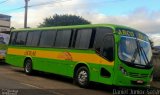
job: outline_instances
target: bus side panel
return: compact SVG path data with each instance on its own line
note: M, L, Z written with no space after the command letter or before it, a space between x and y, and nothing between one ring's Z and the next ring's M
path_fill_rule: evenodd
M33 69L35 70L47 72L57 74L64 75L70 77L74 76L73 75L73 66L75 63L75 62L63 60L50 59L44 58L40 58L34 57L32 58L33 62Z
M58 74L63 75L70 77L73 77L74 69L73 67L76 62L69 61L63 60L48 59L44 58L39 58L33 57L32 60L33 69L35 70L42 71L50 73ZM14 66L19 67L23 67L24 65L24 61L26 57L27 56L21 56L8 54L6 58L6 63L7 63ZM16 60L17 59L19 60Z
M93 63L89 63L88 65L90 69L90 81L98 82L99 80L99 66L101 65Z
M13 66L22 67L24 66L24 62L25 56L14 55L8 54L7 53L6 60L5 59L6 63L13 65ZM17 61L17 59L18 59L18 60Z
M103 65L99 63L87 63L87 65L89 69L90 81L97 82L105 84L109 84L112 85L113 79L113 75L114 77L113 72L113 66L105 65ZM105 68L106 70L110 72L111 76L110 77L106 77L101 75L101 68Z
M100 68L99 72L98 70L99 74L99 82L102 83L110 85L114 84L113 83L114 74L113 71L113 66L105 65L101 65ZM106 72L104 73L109 72L110 76L105 76L101 74L102 73ZM106 70L107 71L103 71L101 72L101 70L102 68Z

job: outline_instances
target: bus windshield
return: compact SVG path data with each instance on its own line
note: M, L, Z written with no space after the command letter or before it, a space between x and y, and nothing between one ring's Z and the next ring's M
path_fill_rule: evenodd
M122 36L120 40L119 49L119 58L123 61L127 62L127 63L135 65L144 66L149 65L151 60L152 54L151 47L149 42L143 40L137 39L133 37ZM138 45L137 43L138 41Z

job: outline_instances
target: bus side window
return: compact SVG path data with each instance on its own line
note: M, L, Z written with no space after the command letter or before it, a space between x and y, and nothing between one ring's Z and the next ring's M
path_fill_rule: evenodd
M26 43L27 46L37 46L38 44L41 32L40 31L36 31L34 32L29 32L28 35Z
M69 47L70 39L72 31L73 30L58 30L55 43L55 47L60 48L68 48Z
M11 35L10 43L8 44L15 45L17 36L17 32L12 32Z
M106 34L103 40L103 44L100 50L100 54L101 53L103 57L107 58L109 61L113 61L114 57L113 59L113 55L114 51L113 53L114 47L114 41L113 36L114 35Z
M96 35L94 45L96 53L110 61L112 61L115 59L113 58L114 52L113 50L114 46L113 31L111 28L97 28L96 31Z
M26 40L27 34L29 32L18 32L16 41L16 45L25 45L26 44Z
M90 44L91 37L92 33L92 29L82 29L78 30L75 46L75 48L80 49L88 49Z
M56 31L43 31L41 35L39 46L42 47L52 47L55 41L56 33Z

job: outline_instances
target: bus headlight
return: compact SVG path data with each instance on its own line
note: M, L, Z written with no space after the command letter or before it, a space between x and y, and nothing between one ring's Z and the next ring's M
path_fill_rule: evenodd
M120 65L120 70L124 75L128 75L127 74L126 70L122 67Z

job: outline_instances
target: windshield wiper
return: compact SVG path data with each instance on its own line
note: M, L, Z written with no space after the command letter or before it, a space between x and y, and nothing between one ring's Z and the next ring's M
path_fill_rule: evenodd
M131 63L135 64L134 63L135 61L138 54L139 54L139 58L140 56L140 45L137 43L139 43L137 37L136 40L137 48L136 48L132 58ZM141 63L141 57L140 59L140 65Z
M139 53L140 60L140 64L139 65L141 64L141 59L142 61L141 56L142 55L143 56L145 64L147 65L145 66L149 66L150 64L148 63L150 63L146 53L143 48L142 46L141 48L140 41L139 43L138 39L136 39L137 47L137 48L134 53L132 58L131 63L135 63L136 58Z
M143 48L142 46L141 48L140 42L137 40L138 45L139 49L140 52L141 52L144 59L145 64L148 66L151 65L148 63L150 63L146 53ZM139 53L139 54L140 54L141 53ZM140 59L141 59L141 58L140 57Z
M131 63L134 63L138 54L138 49L135 49L134 53L131 60Z
M144 58L145 60L146 65L150 65L148 64L150 63L145 51L144 50L140 45L140 49L142 53L142 56L146 58Z

